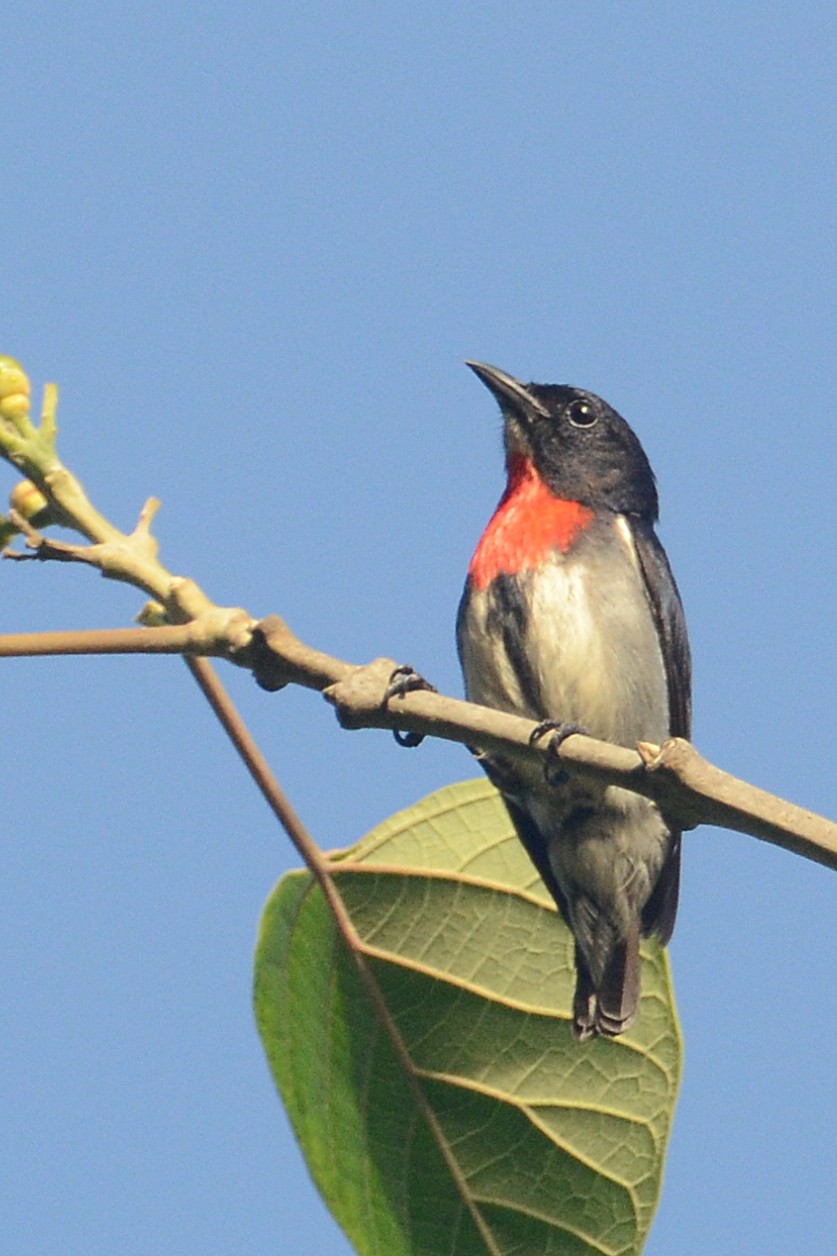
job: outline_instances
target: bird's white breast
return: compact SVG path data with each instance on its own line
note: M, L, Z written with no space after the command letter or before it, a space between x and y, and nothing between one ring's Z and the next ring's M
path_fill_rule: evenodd
M528 613L523 628L524 646L542 701L543 711L530 710L509 652L490 626L492 620L491 587L471 593L460 645L469 699L534 718L549 718L582 725L593 735L618 744L631 745L640 739L661 742L669 732L668 699L663 659L649 603L635 553L630 528L621 516L597 525L598 536L592 536L565 556L557 551L535 569L521 573Z

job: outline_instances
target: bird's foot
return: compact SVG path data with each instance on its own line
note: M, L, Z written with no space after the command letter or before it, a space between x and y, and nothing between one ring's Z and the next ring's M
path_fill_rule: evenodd
M386 689L384 699L385 706L393 698L403 697L409 693L422 690L433 692L437 692L436 688L423 677L409 664L397 666L393 671ZM423 735L412 732L393 729L393 735L398 744L406 748L414 748L420 745L424 739Z
M575 734L589 735L589 731L582 725L555 720L545 720L538 724L529 737L529 745L535 745L549 734L550 738L544 763L544 777L548 784L557 786L565 783L568 778L568 774L561 764L558 752L563 742L569 737Z

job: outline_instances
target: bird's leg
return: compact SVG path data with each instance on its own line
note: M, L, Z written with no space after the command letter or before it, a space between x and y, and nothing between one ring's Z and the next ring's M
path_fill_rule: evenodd
M423 677L409 664L403 664L395 668L391 676L384 695L384 705L388 704L391 699L404 696L409 693L421 690L437 692L436 688ZM423 735L394 729L393 735L397 743L406 748L416 748L424 739Z
M544 767L544 777L548 784L557 786L566 783L568 775L561 765L558 752L563 742L573 734L589 735L589 731L582 725L555 720L544 720L536 726L529 738L529 744L534 745L546 736L550 736Z

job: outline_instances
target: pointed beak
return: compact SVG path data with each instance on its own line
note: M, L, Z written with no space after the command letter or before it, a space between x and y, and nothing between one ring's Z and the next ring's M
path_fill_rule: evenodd
M528 390L520 381L498 368L477 361L466 360L465 364L474 372L481 381L493 394L504 412L511 408L515 412L530 416L549 417L549 412Z

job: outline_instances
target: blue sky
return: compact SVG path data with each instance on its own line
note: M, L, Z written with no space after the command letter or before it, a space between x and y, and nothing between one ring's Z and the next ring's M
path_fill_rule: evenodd
M149 493L164 499L157 527L167 565L196 578L217 601L283 614L310 643L358 662L383 653L414 663L442 689L460 693L452 624L467 559L502 487L498 416L461 359L489 360L523 378L587 386L612 402L638 430L660 480L663 537L684 595L695 657L696 745L718 765L823 813L836 815L830 730L834 723L835 31L831 4L533 4L69 5L30 3L3 17L3 351L21 359L36 382L60 382L62 451L102 510L127 527ZM5 778L0 891L0 1248L18 1256L349 1252L311 1188L269 1079L250 1013L251 956L259 910L277 876L296 862L177 660L17 660L2 667ZM682 908L671 950L687 1061L663 1196L647 1255L833 1253L834 1036L837 1031L833 874L743 836L705 829L687 837ZM324 846L345 845L392 811L474 770L457 747L428 744L408 755L381 733L342 734L314 694L265 695L238 673L228 682L305 821ZM128 624L141 598L80 569L2 566L3 631Z

